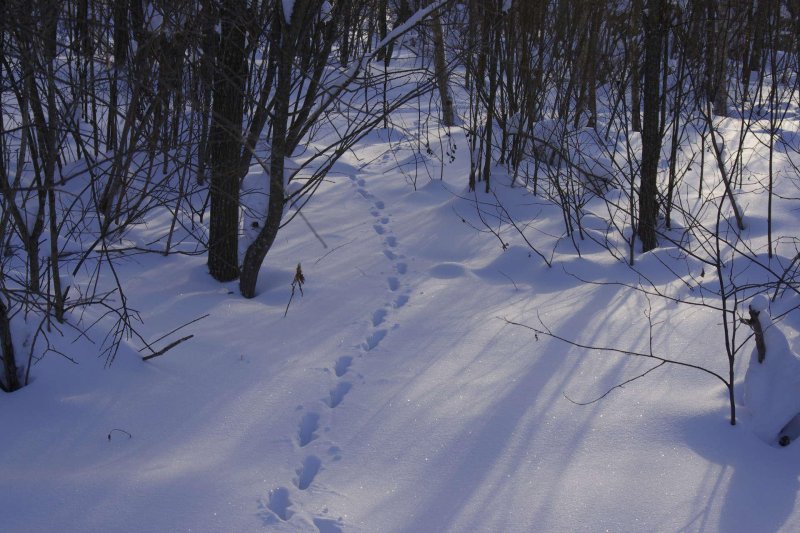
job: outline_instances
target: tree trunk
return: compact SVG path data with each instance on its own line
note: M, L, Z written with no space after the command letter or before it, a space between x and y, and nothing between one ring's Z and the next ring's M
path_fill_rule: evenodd
M2 353L4 374L4 378L0 384L5 392L12 392L20 388L11 334L9 319L5 304L0 298L0 349Z
M246 14L246 3L242 0L226 0L222 3L220 15L222 34L214 82L212 113L212 122L209 134L209 146L211 154L209 258L208 263L210 275L220 281L229 281L239 277L238 254L239 187L238 172L242 142L243 96L246 75L245 38L244 22L240 18Z
M631 24L629 36L630 44L630 52L629 56L631 77L631 129L635 132L641 132L642 127L641 120L641 97L639 45L638 38L641 22L642 0L633 0L633 6L631 14Z
M642 252L652 251L657 245L656 230L658 208L657 197L657 175L660 156L661 142L659 118L660 100L659 96L661 52L662 39L661 32L661 19L663 0L648 0L647 5L648 12L644 18L645 40L644 84L642 147L642 153L640 170L639 215L638 234L642 244Z
M278 60L277 81L274 98L270 163L270 194L266 219L263 227L246 251L242 266L240 282L240 293L246 298L253 298L256 294L256 285L260 268L279 231L285 203L284 194L285 157L289 156L291 148L287 143L292 69L296 47L294 38L291 34L293 29L282 16L279 23L281 28L280 35L276 36L281 46ZM302 19L298 13L293 13L292 22ZM295 10L301 10L304 6L295 5ZM272 44L278 47L278 42Z
M115 151L117 144L117 131L118 83L121 69L123 69L127 56L129 35L128 24L128 15L129 9L128 0L115 0L113 10L114 26L113 30L114 42L114 65L109 82L109 106L107 128L107 138L106 143L109 151Z
M442 124L447 127L451 127L455 126L455 116L453 99L449 89L447 64L446 59L443 33L438 13L432 19L432 27L434 50L434 64L438 90L440 95L442 110Z

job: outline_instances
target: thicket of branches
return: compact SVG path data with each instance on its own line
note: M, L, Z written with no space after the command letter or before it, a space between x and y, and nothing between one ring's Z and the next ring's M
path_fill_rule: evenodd
M772 234L773 162L796 165L798 148L780 127L798 103L797 68L800 51L800 8L794 1L550 0L297 0L293 2L237 0L8 0L0 6L0 155L0 270L0 338L4 347L2 388L12 391L26 381L34 355L53 348L50 336L72 328L83 335L99 323L109 363L123 339L136 335L137 312L129 308L114 262L128 253L205 254L211 276L222 281L238 279L243 297L254 297L259 269L281 228L300 212L335 161L369 131L390 124L394 110L430 92L432 121L466 130L470 143L469 188L490 193L496 166L507 168L515 183L560 205L566 234L579 248L581 239L593 238L633 266L637 254L665 244L718 278L715 287L696 279L701 301L723 313L730 370L737 352L735 303L758 290L796 290L797 249L795 236ZM761 187L770 197L765 243L742 237L746 222L737 195ZM8 320L19 313L39 323L27 357L14 357ZM168 212L171 223L149 243L131 243L125 236L153 212ZM725 266L738 256L764 271L763 282L756 289L738 281L736 270ZM603 197L608 232L586 231L582 224L592 197ZM755 178L748 168L753 140L768 154L767 175ZM239 254L244 212L252 222L244 254ZM243 190L246 175L260 174L256 190ZM731 137L725 117L735 119L740 131ZM88 321L78 310L94 309ZM733 405L733 374L727 380Z
M161 1L139 0L10 0L0 6L0 78L2 126L0 133L0 238L3 244L0 259L0 337L4 338L2 388L13 391L26 381L35 356L56 348L49 339L69 328L82 336L99 327L103 353L111 363L123 339L136 335L137 314L129 306L114 263L130 253L206 253L210 274L218 280L239 279L243 296L254 297L258 271L280 228L300 211L336 159L373 128L388 124L393 110L435 87L431 60L410 61L393 69L393 51L410 30L419 31L447 3L441 0L418 5L360 0L298 0L292 3L239 0ZM40 320L23 369L17 367L8 320L21 313L27 321ZM172 222L149 243L134 243L125 238L133 227L155 212L167 212ZM242 213L249 210L255 235L239 257ZM262 175L255 191L242 191L243 180L254 165ZM295 155L300 159L288 169L285 163ZM297 208L291 216L285 213L288 204Z
M514 2L506 13L502 2L469 3L470 23L481 30L465 34L465 49L481 49L485 54L465 60L466 82L471 95L468 128L474 146L470 188L483 181L488 193L493 164L505 166L515 182L551 199L563 211L564 233L580 249L581 239L593 239L636 269L636 256L661 246L685 265L686 274L673 273L690 292L669 292L640 273L642 282L630 287L648 296L717 309L722 320L727 368L710 372L729 388L731 422L735 422L734 362L748 336L739 332L738 304L761 291L774 298L785 291L797 293L798 235L773 233L773 209L777 180L797 186L797 137L783 128L785 120L795 120L800 96L797 73L800 56L800 5L777 0L705 1L634 0L611 2L586 1ZM753 215L766 221L766 235L750 232L742 203L750 195L767 197L767 212ZM607 231L587 230L582 221L590 213L608 222ZM503 223L518 227L502 206L493 206ZM539 334L553 334L545 324L534 327ZM551 254L526 241L545 260ZM666 361L650 353L660 367ZM592 199L602 197L600 210ZM715 369L713 361L702 370Z

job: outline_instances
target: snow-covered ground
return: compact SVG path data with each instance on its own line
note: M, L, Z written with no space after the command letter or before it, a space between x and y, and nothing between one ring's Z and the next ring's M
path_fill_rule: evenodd
M502 234L508 249L483 228L467 186L466 140L456 136L460 154L441 179L418 175L414 188L411 152L391 153L386 130L371 135L335 166L304 214L326 243L326 249L299 218L286 227L264 265L256 299L242 300L235 284L219 284L208 276L203 256L135 256L119 264L132 307L142 312L144 336L149 342L194 319L209 315L156 344L193 334L194 338L145 363L134 340L125 345L109 369L86 338L64 346L78 366L52 353L34 368L32 384L0 399L0 530L9 532L276 531L366 532L797 531L800 446L774 447L757 438L744 415L731 427L725 387L707 374L675 366L665 366L589 405L579 405L653 366L652 361L581 349L509 324L504 319L538 326L538 317L557 334L588 344L648 351L647 299L621 285L584 283L578 280L637 282L637 275L589 240L582 241L580 256L563 233L561 212L498 175L495 187L505 206L531 225L544 249L557 251L550 268L512 231ZM653 300L654 354L727 371L718 312ZM649 255L640 258L638 266L659 287L671 286L676 278ZM297 262L305 274L304 296L296 294L284 318ZM799 343L790 318L779 324L795 352ZM743 379L748 359L743 354L737 364L738 380Z

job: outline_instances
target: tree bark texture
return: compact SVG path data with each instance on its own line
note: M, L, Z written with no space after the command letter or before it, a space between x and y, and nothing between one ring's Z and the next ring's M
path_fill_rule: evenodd
M291 147L287 144L291 87L292 67L296 49L297 35L291 35L295 28L285 22L285 18L280 16L280 50L274 99L270 162L270 194L266 219L261 231L247 248L243 262L240 283L240 293L246 298L253 298L256 294L256 285L260 268L277 235L282 217L285 203L284 194L285 157L290 155ZM299 1L295 4L292 19L295 26L300 21L308 2Z
M442 110L442 124L447 127L451 127L455 126L455 116L453 99L449 88L447 64L445 50L443 33L439 15L437 14L432 19L432 27L434 50L434 55L435 71L438 90L440 95Z
M0 350L2 350L3 365L4 373L2 385L3 389L7 392L12 392L20 388L20 385L17 374L17 368L15 358L7 309L4 302L0 298Z
M238 252L239 189L238 171L242 144L243 95L246 75L245 22L240 19L246 12L245 0L226 0L222 2L220 15L222 32L213 90L212 121L209 136L209 146L211 155L210 206L210 227L208 265L210 274L219 281L229 281L239 277Z
M661 146L659 114L660 110L660 75L662 38L661 27L663 0L648 0L647 5L647 12L644 18L645 40L644 83L642 149L640 172L639 213L638 235L642 243L642 251L647 252L657 247L656 230L658 209L657 194L657 177Z

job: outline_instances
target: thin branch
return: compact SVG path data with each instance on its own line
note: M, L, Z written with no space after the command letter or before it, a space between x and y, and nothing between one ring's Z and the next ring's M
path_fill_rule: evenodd
M579 402L572 399L565 393L563 394L566 399L572 403L577 405L584 406L600 401L608 395L614 390L618 388L622 388L626 385L647 375L651 372L659 368L667 363L667 361L660 361L657 365L638 375L614 386L609 389L602 395L592 400L585 402Z
M149 360L162 355L171 349L175 347L185 341L190 339L195 336L192 334L177 340L169 344L162 349L150 355L143 357L142 360L145 361Z
M504 317L496 317L503 320L508 324L526 328L538 334L544 335L566 343L575 347L589 350L609 352L624 355L647 358L667 363L694 369L704 372L718 379L727 387L729 386L727 380L717 373L711 370L701 366L649 354L609 347L601 347L583 344L560 336L549 330L540 319L537 312L537 317L542 325L541 329L524 324L512 321Z
M330 250L322 256L316 260L314 264L316 265L329 255L342 248L343 247L353 243L356 240L352 240L350 241L342 244Z
M129 432L128 432L122 429L114 428L108 433L108 440L110 441L112 437L112 433L116 431L116 432L120 432L126 434L131 440L132 436Z
M152 344L155 344L174 333L184 328L205 318L211 315L207 313L204 315L190 321L178 327L163 335L149 344L146 343L145 348L140 349L139 352L140 353L146 348L153 351Z

